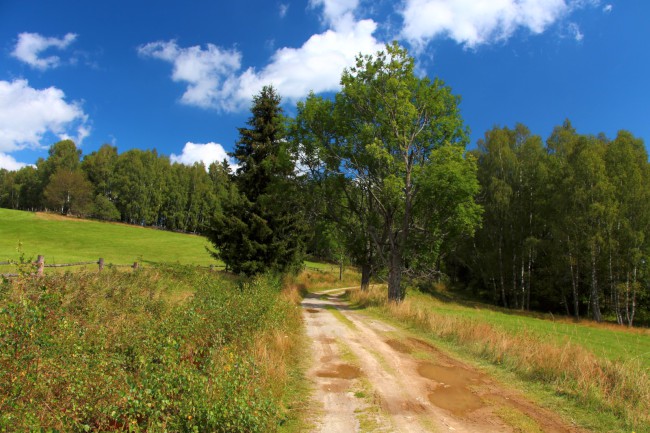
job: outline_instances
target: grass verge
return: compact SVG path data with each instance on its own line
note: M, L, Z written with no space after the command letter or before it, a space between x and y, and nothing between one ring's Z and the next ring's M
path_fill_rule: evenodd
M487 361L503 370L514 372L521 379L530 383L541 383L544 388L572 403L587 409L587 415L600 420L593 427L601 431L627 431L650 432L650 376L638 358L619 361L596 355L579 344L566 340L562 342L552 338L544 338L541 331L514 330L494 324L482 317L480 312L473 314L449 314L427 295L413 294L400 304L386 302L385 289L376 288L367 292L353 291L350 296L352 302L358 306L369 308L379 314L393 318L402 323L406 323L428 334L454 345L467 354ZM575 410L573 414L589 425L584 410ZM548 322L549 334L554 323Z

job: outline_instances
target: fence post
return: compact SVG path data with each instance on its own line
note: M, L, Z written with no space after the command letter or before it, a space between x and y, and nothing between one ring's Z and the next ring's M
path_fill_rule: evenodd
M37 260L37 276L42 276L44 271L44 256L42 255L38 255Z
M103 258L99 258L98 263L100 273L103 270L104 266L104 260Z
M138 269L139 267L139 265L137 261L135 262L134 263L132 267L134 271Z

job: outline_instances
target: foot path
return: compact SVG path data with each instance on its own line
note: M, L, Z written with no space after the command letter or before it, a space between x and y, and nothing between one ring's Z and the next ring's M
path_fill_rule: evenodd
M308 337L312 340L313 364L307 375L314 385L313 398L318 411L313 432L333 433L370 432L554 432L582 432L577 428L569 425L557 415L530 402L518 392L505 387L483 373L453 358L426 342L406 335L404 331L350 309L341 298L344 289L325 291L307 296L302 303Z

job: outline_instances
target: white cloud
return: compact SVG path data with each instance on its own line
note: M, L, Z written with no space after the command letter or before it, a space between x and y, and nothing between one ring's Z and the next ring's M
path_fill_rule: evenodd
M184 164L187 165L192 165L197 162L203 162L206 168L207 169L212 162L220 162L226 159L232 167L234 164L221 144L211 142L204 144L200 144L189 142L187 142L184 147L180 155L172 154L170 156L171 162Z
M172 79L177 82L187 82L188 86L181 99L182 103L206 108L218 106L217 101L225 100L228 95L228 85L227 80L241 67L241 54L235 50L224 50L212 44L208 44L205 50L198 46L186 48L179 47L175 40L165 42L161 41L149 43L138 48L138 52L142 55L164 60L173 64Z
M252 68L241 71L241 54L235 50L227 51L209 43L205 48L197 46L186 48L179 47L175 41L149 43L139 48L140 54L167 61L173 65L172 80L179 82L186 82L188 86L181 99L182 103L203 108L214 108L224 111L239 111L248 108L253 95L257 94L264 85L273 85L281 96L290 100L295 100L305 97L312 89L315 93L338 90L342 69L353 65L358 52L373 53L385 47L372 36L377 26L373 20L361 20L337 30L329 30L312 36L299 48L282 48L277 50L270 59L270 63L260 70Z
M613 6L612 4L608 4L603 7L603 12L608 13L612 12L613 8Z
M17 161L10 155L0 152L0 169L5 169L11 171L15 171L21 169L29 164L22 163Z
M60 139L73 138L79 145L90 132L88 117L77 102L66 102L64 92L56 87L51 87L44 89L37 89L30 87L28 81L20 79L11 82L5 81L0 81L0 152L10 152L26 148L39 148L45 134L52 133Z
M288 12L290 5L291 4L285 3L287 4L283 3L279 5L279 14L280 18L284 18Z
M312 36L299 48L282 48L276 51L268 65L259 72L251 68L238 77L237 99L249 101L251 95L256 94L265 84L272 84L281 96L290 100L297 100L306 96L311 89L316 93L339 90L340 78L344 68L352 66L359 52L373 53L384 48L384 44L380 43L372 36L377 26L372 20L362 20L354 23L350 28L343 31L329 30Z
M43 70L59 66L61 62L60 57L52 55L45 57L39 57L42 53L50 48L55 48L60 50L64 50L76 39L77 35L73 33L67 33L63 38L49 37L45 37L37 33L32 33L27 32L18 34L18 40L11 55L35 68Z
M309 5L314 8L323 7L323 19L326 24L336 29L344 28L354 23L354 12L357 8L359 4L359 0L310 0Z
M401 13L404 20L401 36L418 48L422 48L431 40L438 37L447 37L470 48L508 39L516 30L523 28L535 34L541 33L551 25L575 9L596 5L593 0L424 0L405 0L405 5Z
M571 37L575 39L577 42L581 42L584 38L584 34L582 33L578 24L571 22L568 26L568 30Z

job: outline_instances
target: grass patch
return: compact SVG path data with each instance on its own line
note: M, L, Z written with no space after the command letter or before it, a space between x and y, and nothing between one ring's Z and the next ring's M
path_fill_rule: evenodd
M0 261L19 260L22 252L29 259L35 259L37 255L44 255L47 263L69 263L96 260L100 257L104 258L106 264L131 264L136 261L143 263L170 263L200 265L216 264L215 260L206 252L206 247L212 246L205 237L115 223L102 222L5 209L0 209ZM1 267L0 272L11 272L11 268Z
M287 388L291 382L292 361L296 358L296 333L300 328L300 310L280 293L280 282L269 277L247 281L185 267L147 268L135 273L111 272L86 272L21 279L0 285L0 431L149 431L273 432L291 417ZM193 293L182 300L175 299L175 293Z
M520 325L516 330L498 324L512 320L511 316L495 318L496 312L484 315L482 310L445 304L426 295L412 294L401 304L387 303L385 289L376 288L367 292L354 291L350 296L353 303L412 326L456 346L466 353L489 362L500 369L513 372L526 382L542 384L544 389L564 397L564 402L570 401L589 410L586 415L579 410L571 412L589 425L587 419L596 417L603 422L594 427L603 431L650 431L650 380L648 372L639 359L634 357L623 360L612 360L605 356L596 354L578 342L551 337L556 326L555 322L533 319L536 328L529 330L525 329L526 317L517 316ZM545 324L548 329L547 336L542 332Z

